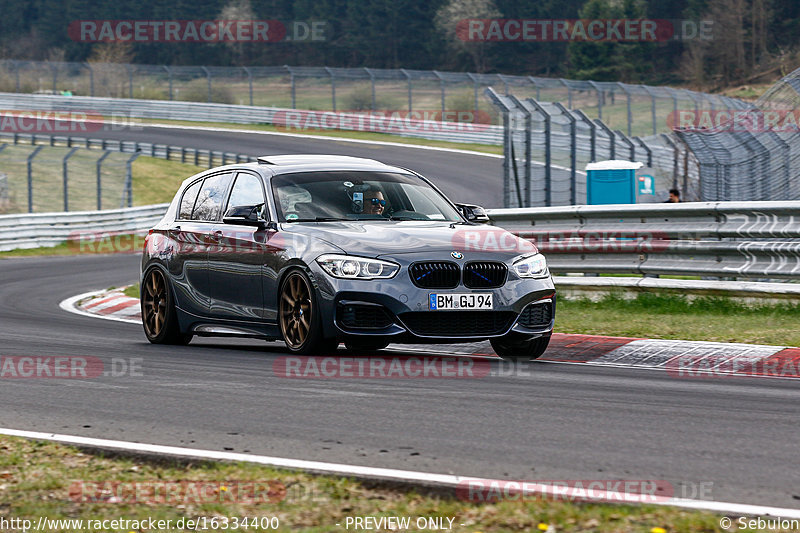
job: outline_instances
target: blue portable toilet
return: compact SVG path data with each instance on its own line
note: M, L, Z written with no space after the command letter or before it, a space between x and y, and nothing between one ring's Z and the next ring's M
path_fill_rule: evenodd
M591 205L608 204L632 204L637 203L637 170L643 167L643 163L620 160L609 160L589 163L586 168L587 174L587 204Z

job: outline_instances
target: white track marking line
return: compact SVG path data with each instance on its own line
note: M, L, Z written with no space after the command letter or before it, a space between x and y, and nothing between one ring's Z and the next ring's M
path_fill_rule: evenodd
M431 473L385 468L322 462L266 456L149 444L67 435L0 428L0 434L10 436L74 445L180 457L252 463L290 469L303 470L328 474L360 476L366 478L401 481L456 488L469 481L481 482L484 486L498 480L468 476ZM725 502L673 498L662 501L646 502L653 505L672 506L690 509L729 513L747 516L774 516L784 518L800 518L800 509L783 508ZM554 485L533 483L531 487L535 493L557 496L563 492L562 488ZM606 493L606 499L614 502L614 494L597 491L600 500Z
M59 307L65 311L83 316L127 323L141 325L142 321L137 319L123 318L112 315L102 315L89 312L79 308L76 306L77 302L90 297L95 297L106 292L105 290L100 290L98 291L93 291L77 295L66 299L59 303Z

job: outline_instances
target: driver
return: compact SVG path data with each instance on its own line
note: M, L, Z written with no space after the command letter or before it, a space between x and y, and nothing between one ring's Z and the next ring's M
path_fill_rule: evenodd
M369 214L383 215L386 204L383 194L380 190L374 189L370 189L364 193L364 213Z

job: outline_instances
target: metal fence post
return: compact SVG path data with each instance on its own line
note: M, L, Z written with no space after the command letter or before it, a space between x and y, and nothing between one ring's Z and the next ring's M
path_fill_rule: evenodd
M129 85L129 98L133 99L133 70L132 65L126 65L127 73L128 71Z
M666 134L661 134L661 136L668 145L673 148L673 188L678 188L678 179L679 157L679 150L677 144Z
M510 207L510 202L511 156L511 149L513 141L509 112L510 110L491 87L486 87L484 93L496 106L500 108L503 122L503 151L504 155L503 160L503 206L506 208Z
M199 67L204 71L207 79L207 102L210 103L212 102L212 83L211 76L210 72L206 66Z
M43 146L39 146L27 157L27 174L28 196L28 212L33 214L33 179L32 168L33 160L36 156L43 148Z
M375 78L371 70L365 67L364 69L368 74L370 78L371 86L371 110L374 111L376 110L376 95Z
M126 163L126 174L124 190L120 208L125 208L125 198L127 195L127 207L132 207L132 164L141 154L137 152L128 159Z
M441 109L442 117L444 117L446 107L445 106L445 83L444 79L439 72L435 70L432 72L436 75L440 82L441 100Z
M88 69L90 78L90 96L94 97L94 77L93 68L92 68L90 63L86 62L83 62L84 66Z
M652 168L653 162L652 149L639 137L633 137L632 140L636 141L644 150L647 156L647 166Z
M249 100L249 105L253 107L253 80L252 71L247 67L241 67L248 77Z
M290 75L291 91L291 105L292 109L296 109L296 83L294 71L288 65L284 65Z
M474 97L474 106L475 116L474 120L478 120L477 119L479 108L479 83L476 77L471 73L467 73L467 76L473 81Z
M577 168L576 125L576 118L559 102L553 102L553 104L569 122L570 126L570 201L571 205L577 205Z
M611 160L615 159L616 151L616 146L615 148L616 141L614 132L600 119L595 119L593 122L598 126L608 135L609 141L609 155Z
M532 140L532 114L525 104L513 95L508 95L508 97L514 104L525 116L525 158L524 189L523 204L519 207L530 207L531 199L531 177L532 156L531 152Z
M558 81L562 83L567 90L567 108L571 110L573 105L573 96L572 89L567 80L563 78L559 78Z
M57 87L58 69L54 64L48 61L49 62L47 62L51 69L52 75L52 92L53 94L57 94Z
M528 76L527 78L529 82L533 85L536 90L536 100L539 101L540 99L540 87L536 80L537 79L533 76Z
M324 67L330 76L331 90L332 110L336 112L336 86L335 77L334 73L330 67Z
M617 84L622 90L626 96L627 122L627 135L631 137L632 123L633 121L631 105L631 95L624 83L618 82Z
M620 140L628 146L629 150L629 160L634 162L635 158L635 146L631 140L622 132L619 130L615 130L615 134L619 137Z
M163 67L166 71L168 75L169 99L171 102L173 99L173 80L171 68L165 65Z
M19 67L19 63L15 61L13 64L14 65L15 79L15 91L16 93L20 93L20 82Z
M598 112L598 119L602 120L602 111L604 96L602 89L593 81L588 81L589 84L595 89L597 94Z
M590 161L595 163L596 159L596 125L582 110L578 109L571 112L577 115L580 119L588 125L590 129Z
M540 104L530 98L526 100L541 114L544 119L545 147L545 206L552 206L552 186L551 155L551 116ZM528 206L530 206L530 198L528 194Z
M111 153L110 151L106 151L96 162L96 176L97 198L97 211L102 210L102 163Z
M63 199L64 207L63 211L65 212L69 211L68 205L68 159L79 149L76 147L70 150L64 157L62 160L63 191Z
M406 76L407 80L408 104L408 110L410 114L413 110L412 103L412 78L410 74L404 69L399 70Z

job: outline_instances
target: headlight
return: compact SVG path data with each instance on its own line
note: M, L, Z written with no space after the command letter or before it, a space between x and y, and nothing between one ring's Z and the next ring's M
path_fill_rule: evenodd
M374 259L342 255L326 254L317 258L317 263L332 277L348 279L386 279L391 278L396 275L400 268L397 264L390 262Z
M542 254L535 254L535 255L524 257L514 262L513 267L518 276L525 278L536 278L545 277L549 275L545 258Z

